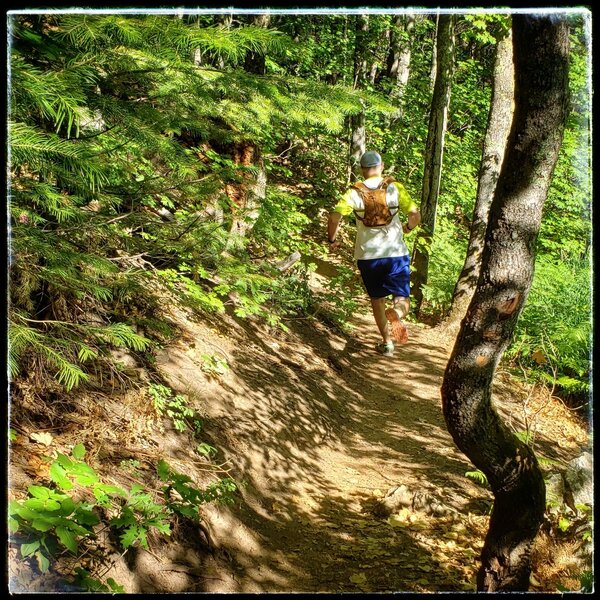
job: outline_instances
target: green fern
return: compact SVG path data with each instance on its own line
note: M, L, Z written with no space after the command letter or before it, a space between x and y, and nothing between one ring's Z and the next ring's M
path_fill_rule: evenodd
M79 367L66 359L64 354L51 345L54 340L29 327L11 323L8 330L9 338L9 363L11 375L15 377L19 371L19 359L26 349L31 349L37 353L46 361L58 369L56 376L57 380L69 391L84 381L88 380L89 376Z
M465 472L465 476L473 480L479 484L485 487L489 486L489 484L486 474L479 470L475 470L473 471L469 471Z

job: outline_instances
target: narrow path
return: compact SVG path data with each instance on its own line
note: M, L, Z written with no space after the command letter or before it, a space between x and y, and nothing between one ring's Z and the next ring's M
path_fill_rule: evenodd
M136 591L275 592L391 592L474 591L478 555L486 530L491 494L464 475L473 465L455 448L442 417L440 388L451 346L434 328L409 323L409 343L398 348L393 359L378 355L373 348L378 339L375 325L366 306L354 318L355 331L350 335L337 334L317 320L288 320L289 332L284 334L228 316L208 326L185 315L178 316L186 335L158 356L157 366L173 389L189 395L206 415L205 439L219 450L218 458L242 486L240 499L233 507L204 506L203 515L213 546L213 554L205 554L198 531L185 531L163 555L179 573L158 578L152 557L145 555L131 569L141 577ZM460 514L459 520L400 509L389 518L374 516L372 508L389 489L402 484L412 492L428 493ZM519 389L498 375L494 390L495 408L518 429L523 429ZM203 358L210 353L226 359L230 369L216 378L202 371ZM165 449L187 469L190 449L174 445ZM555 442L541 434L537 437L546 457L553 457ZM565 457L576 455L579 445L569 442Z
M212 345L207 332L188 332L198 343L195 351L167 352L160 363L161 370L172 378L173 388L203 396L209 418L207 428L226 460L230 460L237 480L244 482L243 502L232 509L207 508L206 517L218 551L202 588L206 591L274 592L279 591L403 591L464 589L472 574L468 569L453 568L429 546L429 535L396 527L368 512L369 505L391 487L403 484L412 490L434 493L449 505L462 509L476 495L486 494L463 475L471 466L456 449L444 425L439 392L448 351L430 328L409 324L410 342L398 348L393 359L375 354L376 330L370 314L358 314L355 319L355 334L340 337L314 321L291 321L291 333L278 339L239 327L236 339L220 338L212 346L227 354L232 370L217 383L184 375L194 370L186 365ZM441 523L420 523L421 532Z
M287 333L229 314L209 319L172 306L167 309L179 336L158 354L155 365L167 384L203 416L202 440L219 449L211 464L200 457L190 431L177 432L166 417L160 426L145 393L72 394L67 409L54 413L49 448L22 430L13 450L11 477L13 491L22 495L27 486L45 476L43 455L56 451L67 453L77 443L84 444L92 466L111 482L113 474L126 478L118 484L131 485L122 462L134 459L141 469L134 478L158 494L155 467L162 458L177 472L188 474L200 489L227 471L241 487L233 506L201 505L203 527L177 520L169 537L149 535L149 550L131 546L126 553L104 533L97 551L86 553L83 566L105 579L111 577L129 593L242 592L394 592L473 591L478 556L487 527L490 493L464 475L472 466L455 447L447 431L441 409L440 388L451 345L433 328L409 323L410 340L391 359L375 353L376 328L366 304L354 317L354 331L344 335L314 319L289 319ZM524 398L538 422L536 449L544 457L567 461L579 455L589 439L559 402L535 405L536 398L500 372L494 384L494 406L516 431L523 430ZM43 576L16 559L17 548L10 549L14 584L30 591L66 590L62 576L82 564L63 554L60 568ZM429 495L456 512L454 518L397 506L385 515L375 510L388 490L404 485L410 497L414 493ZM212 355L230 367L220 373L208 367ZM37 421L28 427L32 434L41 427Z

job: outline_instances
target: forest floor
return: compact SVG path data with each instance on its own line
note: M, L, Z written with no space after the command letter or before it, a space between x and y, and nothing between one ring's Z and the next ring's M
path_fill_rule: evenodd
M201 484L227 473L241 486L233 505L206 504L201 508L206 532L183 522L168 537L151 537L149 549L131 548L124 555L106 539L101 565L90 551L88 569L117 581L128 593L229 592L402 592L474 591L478 558L488 523L492 494L464 474L475 469L455 446L445 426L441 405L440 386L453 341L427 325L408 323L409 343L398 347L393 358L379 356L373 349L378 337L366 303L354 317L352 333L342 333L316 319L289 319L287 333L228 314L204 320L171 306L170 317L181 333L158 354L155 369L175 392L186 396L203 418L202 440L219 450L210 461L197 455L191 436L174 431L168 419L158 424L147 396L137 393L71 394L49 410L24 395L13 409L11 426L18 432L10 454L10 497L23 498L27 487L44 475L39 456L85 444L88 462L99 472L123 485L124 464L135 464L129 478L159 487L152 470L160 458ZM516 432L535 427L537 454L566 463L589 447L587 425L555 398L535 392L500 370L495 381L493 401L496 409ZM557 584L576 590L578 583L569 548L559 548L542 539L535 555L532 591L557 591ZM455 512L454 516L429 514L406 507L379 517L373 510L390 489L400 485L429 495ZM68 561L43 576L17 559L16 549L9 549L9 575L13 591L54 591L67 588L58 582L60 574L68 572ZM335 259L320 266L312 283L318 287L335 269ZM229 369L206 369L206 355L220 356Z

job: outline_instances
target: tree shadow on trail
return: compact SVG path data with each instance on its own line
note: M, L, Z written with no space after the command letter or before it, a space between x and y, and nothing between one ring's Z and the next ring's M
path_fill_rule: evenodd
M446 356L444 349L423 342L423 336L416 331L414 341L397 350L393 362L372 352L374 340L358 341L355 337L335 334L315 322L291 321L291 335L276 343L242 321L237 322L239 343L231 355L232 379L220 383L226 400L210 416L205 430L232 466L232 474L242 485L243 500L231 509L207 507L207 521L218 536L219 551L227 556L233 589L237 591L405 591L462 589L459 584L465 573L437 559L424 541L362 512L363 501L377 488L384 489L401 483L437 489L449 504L461 505L471 484L463 475L469 465L455 449L444 425L439 396ZM223 591L221 582L209 581L199 585L205 591Z

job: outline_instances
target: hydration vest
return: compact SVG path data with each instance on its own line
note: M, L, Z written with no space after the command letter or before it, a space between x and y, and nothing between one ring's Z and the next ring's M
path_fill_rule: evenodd
M387 204L386 198L388 185L394 181L393 177L388 177L383 179L376 189L371 189L361 182L357 183L352 186L362 198L364 205L364 216L360 216L355 208L354 213L357 219L361 221L366 227L382 227L390 224L391 221L398 211L397 207L390 208Z

